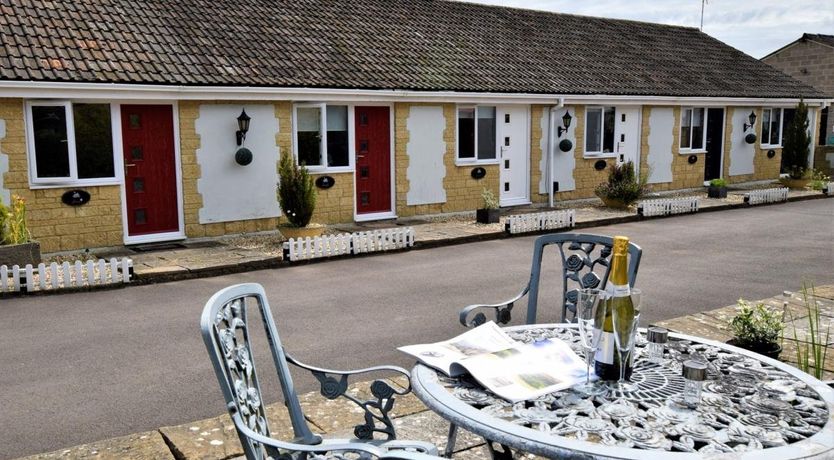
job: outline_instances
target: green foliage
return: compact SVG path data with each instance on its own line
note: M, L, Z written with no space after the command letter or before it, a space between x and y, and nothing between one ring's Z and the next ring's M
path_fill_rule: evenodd
M819 191L823 190L827 185L830 180L831 180L829 176L825 174L822 170L816 169L812 170L810 186L812 190Z
M308 225L314 212L316 201L316 192L313 179L309 174L305 165L298 166L293 156L289 154L283 154L279 164L279 174L280 180L278 190L278 201L285 216L293 227L304 227Z
M26 223L26 207L24 199L17 195L13 195L12 198L11 208L7 207L0 202L0 244L21 244L29 242L32 239Z
M483 209L499 209L499 201L491 190L484 188L481 195L483 202Z
M595 189L595 193L598 197L621 201L625 204L628 205L640 199L648 192L647 179L647 174L643 174L638 178L635 172L633 161L629 161L620 165L616 164L612 164L609 170L607 182L599 184Z
M718 178L716 179L711 179L709 183L711 187L715 187L720 188L726 187L726 180L722 178Z
M803 301L807 314L808 327L803 341L798 340L797 326L791 314L790 319L792 323L793 338L796 343L796 352L797 366L803 371L819 379L823 376L825 362L827 354L831 323L825 326L824 331L821 322L820 306L817 302L813 283L809 286L803 283L802 294ZM790 310L785 308L786 313L790 316Z
M766 349L771 348L778 343L781 334L784 328L784 323L780 313L766 307L763 303L759 303L754 307L743 299L739 299L737 303L741 308L739 312L732 320L730 324L737 345L746 348L757 348Z
M808 131L809 122L807 105L801 100L796 108L794 117L790 124L785 128L782 156L784 164L787 168L787 172L792 179L801 179L805 177L808 166L809 149L811 140Z

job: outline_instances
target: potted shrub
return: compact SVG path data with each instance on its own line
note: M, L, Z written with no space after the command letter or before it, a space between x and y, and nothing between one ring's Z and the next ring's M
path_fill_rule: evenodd
M481 195L483 200L483 207L476 210L476 221L483 224L498 223L500 218L499 201L491 190L484 188Z
M632 204L641 198L648 192L647 177L645 174L637 177L634 169L634 165L631 160L621 164L612 164L609 170L607 182L599 184L595 189L595 193L603 202L606 206L621 209L626 209Z
M796 107L794 118L785 129L782 154L782 163L789 177L779 179L783 185L795 189L804 189L810 181L808 166L808 161L811 138L808 133L809 122L807 105L802 101Z
M782 349L779 342L784 326L781 312L770 309L762 303L752 306L743 299L738 299L739 312L731 321L730 326L734 337L728 343L763 355L777 360Z
M719 178L710 180L708 190L708 198L726 198L727 195L726 180L722 178Z
M26 222L26 208L24 199L14 194L11 201L11 207L7 207L0 202L0 265L6 265L10 267L14 265L24 266L28 264L36 265L42 262L39 243L31 241L31 237Z
M319 236L323 233L324 226L310 223L316 205L316 192L313 179L304 165L297 165L292 155L286 154L281 157L279 165L278 199L282 212L288 223L278 227L282 235L287 238L299 238Z

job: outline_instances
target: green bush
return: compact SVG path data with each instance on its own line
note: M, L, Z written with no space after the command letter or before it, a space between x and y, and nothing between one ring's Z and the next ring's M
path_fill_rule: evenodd
M709 183L711 187L715 187L720 188L726 187L726 180L722 178L718 178L716 179L711 179Z
M483 209L499 209L499 201L491 190L484 188L481 195L483 202Z
M0 202L0 244L21 244L29 242L32 239L26 223L26 207L24 199L14 194L12 197L11 209Z
M278 200L283 213L293 227L304 227L308 225L312 217L316 203L316 192L313 179L309 174L305 165L298 166L292 154L283 154L279 166Z
M794 117L790 124L785 128L782 156L787 172L792 179L801 179L806 177L811 140L808 131L809 122L807 105L801 100L796 108Z
M643 174L638 178L634 169L634 165L631 160L620 165L613 163L609 169L607 182L599 184L595 189L595 194L599 197L603 199L619 200L628 205L640 199L648 192L647 179L647 175Z
M765 349L770 348L777 344L784 328L784 323L779 312L768 308L765 304L759 303L754 307L743 299L739 299L737 303L741 308L739 312L732 320L730 324L737 345L746 348L754 348Z
M810 186L812 190L819 191L823 190L827 185L830 180L831 180L829 176L825 174L822 170L817 169L813 169L811 175L811 181Z

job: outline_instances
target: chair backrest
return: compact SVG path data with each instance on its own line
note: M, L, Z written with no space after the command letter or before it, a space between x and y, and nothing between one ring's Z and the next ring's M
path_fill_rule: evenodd
M317 444L322 440L312 433L304 417L292 380L285 356L263 288L258 283L233 285L216 293L205 305L201 319L202 335L230 413L235 421L236 428L247 458L265 458L271 451L264 446L250 439L242 433L234 416L236 413L248 428L270 438L270 432L266 418L264 404L253 357L249 334L248 309L257 308L261 315L286 406L289 412L295 436L294 443Z
M544 250L547 246L554 245L558 247L562 265L563 288L561 322L568 321L567 313L571 312L575 317L578 290L584 288L599 288L604 289L608 281L613 244L613 237L589 234L560 233L541 236L535 242L528 296L527 324L536 324L541 268ZM629 256L628 277L630 286L633 287L636 280L642 249L630 241L628 250Z

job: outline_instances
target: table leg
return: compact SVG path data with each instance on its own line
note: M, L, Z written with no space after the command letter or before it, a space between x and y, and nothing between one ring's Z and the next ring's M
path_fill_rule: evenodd
M452 458L453 453L456 441L457 427L454 423L450 423L449 434L448 432L447 442L443 456L443 457L448 458Z
M512 460L513 456L512 452L509 447L503 444L497 443L485 438L486 444L490 452L492 460ZM496 450L496 445L501 445L501 451Z

